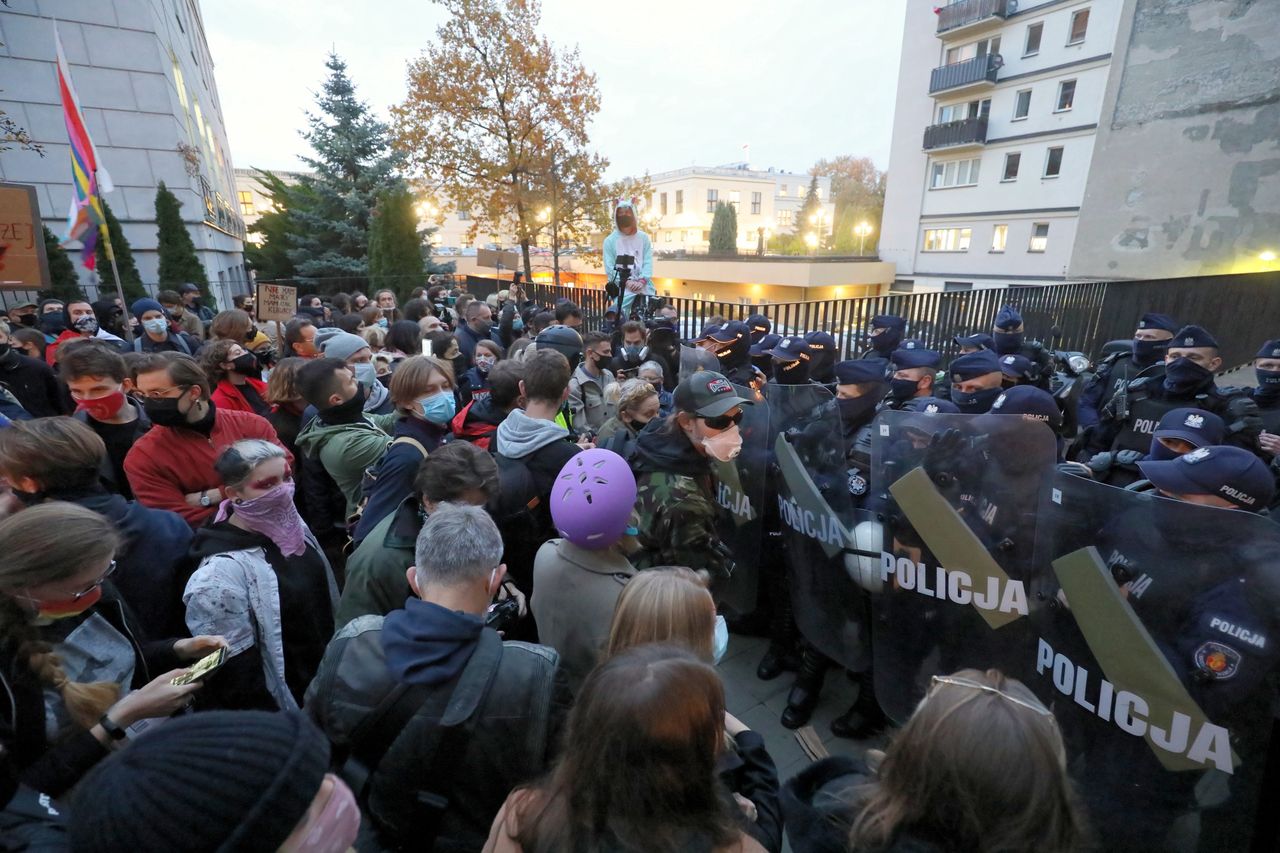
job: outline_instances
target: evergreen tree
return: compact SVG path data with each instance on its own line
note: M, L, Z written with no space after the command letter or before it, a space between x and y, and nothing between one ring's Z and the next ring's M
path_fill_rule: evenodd
M175 289L184 283L190 282L199 285L202 290L208 290L207 275L197 256L193 242L180 213L181 203L162 181L158 185L155 202L156 221L158 226L159 284L162 289Z
M294 225L293 214L305 208L309 200L309 194L303 188L288 185L279 176L267 171L257 170L257 181L271 202L272 208L258 218L253 226L253 233L259 237L258 242L246 241L245 246L245 260L256 273L258 280L266 281L294 278L297 274L296 266L288 255L291 249L290 235Z
M365 275L368 271L369 222L379 191L404 185L395 172L403 157L388 150L388 128L372 115L367 104L357 99L344 62L332 52L325 63L330 73L317 100L318 114L308 114L309 130L304 133L316 156L303 159L316 173L301 180L298 189L311 196L306 204L287 208L290 222L289 239L293 246L287 254L300 275L309 277Z
M61 300L65 303L72 299L81 299L86 298L83 289L80 285L73 261L59 242L55 234L49 230L47 226L42 227L51 280L51 287L39 292L39 299L54 298Z
M804 201L794 220L796 233L803 234L814 232L814 227L810 222L810 218L822 207L818 194L818 188L817 175L812 178Z
M417 218L411 194L405 188L395 188L381 192L373 212L369 235L368 268L370 289L388 287L402 297L424 281L424 266L422 252L422 239L418 231Z
M737 219L736 208L732 205L725 202L717 202L710 234L709 249L713 253L737 254Z
M106 217L108 231L118 270L126 304L130 304L135 300L147 296L128 241L125 237L119 222L107 203L103 200L102 205ZM110 262L106 255L106 243L100 237L96 249L96 269L100 283L100 291L105 299L114 292L115 284Z

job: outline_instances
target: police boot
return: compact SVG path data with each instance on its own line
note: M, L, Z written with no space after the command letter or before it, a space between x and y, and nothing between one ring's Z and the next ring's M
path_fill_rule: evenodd
M888 720L879 706L874 694L873 677L871 671L855 675L860 689L854 703L846 713L832 721L830 728L833 734L838 737L856 739L864 739L881 730L888 724Z
M826 673L830 665L828 659L815 649L806 644L801 657L801 666L793 686L788 696L787 706L780 717L782 725L790 729L799 728L808 722L819 701Z
M785 671L795 671L801 662L797 653L798 630L794 618L793 608L786 569L780 565L780 559L767 578L767 584L762 585L767 591L770 614L768 633L770 640L768 649L759 664L756 673L758 678L765 681L773 680Z

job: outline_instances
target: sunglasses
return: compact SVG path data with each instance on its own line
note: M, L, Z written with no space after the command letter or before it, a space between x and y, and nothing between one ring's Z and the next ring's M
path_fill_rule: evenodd
M1056 721L1051 711L1041 705L1033 704L989 685L983 684L967 679L934 675L931 680L930 694L933 692L933 687L938 684L945 684L965 687L996 695L1014 704L1025 708Z
M728 429L730 426L739 425L744 416L744 412L740 409L734 414L729 414L718 416L701 418L707 426L713 429L720 430Z

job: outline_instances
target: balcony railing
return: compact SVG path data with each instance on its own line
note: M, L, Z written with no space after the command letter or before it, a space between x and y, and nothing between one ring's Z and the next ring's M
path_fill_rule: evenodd
M967 145L981 145L986 143L987 125L988 121L986 116L982 116L928 126L925 131L923 145L924 149L928 150Z
M1003 61L999 54L986 54L961 62L936 68L932 70L929 92L933 94L942 91L964 87L983 82L994 84Z
M1009 0L962 0L942 7L939 11L937 33L941 34L968 26L978 22L993 18L1004 19L1008 13Z

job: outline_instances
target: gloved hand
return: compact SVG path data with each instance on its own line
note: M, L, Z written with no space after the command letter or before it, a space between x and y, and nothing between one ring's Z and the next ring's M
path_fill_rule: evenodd
M1135 466L1137 462L1145 459L1146 455L1139 451L1135 450L1123 450L1116 453L1115 458L1116 464L1127 466Z
M1057 470L1061 473L1085 478L1089 479L1093 479L1093 471L1090 466L1083 463L1067 461L1067 462L1058 463Z
M966 464L965 453L971 449L970 443L958 429L950 428L931 436L929 445L926 450L922 466L935 484L944 489L952 488L962 478Z
M1265 425L1260 416L1256 402L1252 398L1240 396L1230 400L1223 418L1227 425L1227 434L1232 435L1243 432L1252 434L1256 436L1264 430Z
M1091 457L1087 463L1088 468L1096 475L1105 473L1112 467L1115 462L1114 455L1110 452L1102 452Z

